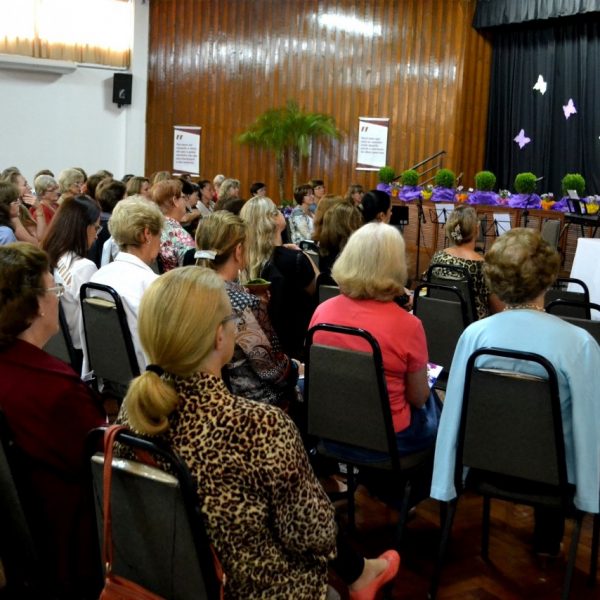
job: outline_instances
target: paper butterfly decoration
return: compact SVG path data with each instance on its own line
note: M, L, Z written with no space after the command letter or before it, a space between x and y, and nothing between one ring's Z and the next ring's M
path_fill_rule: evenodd
M547 83L544 79L541 73L538 77L537 81L533 87L533 90L538 90L542 95L546 93L547 87Z
M516 141L521 149L527 144L531 142L531 139L525 136L525 134L524 129L521 129L519 133L514 139L515 143Z
M568 101L567 105L563 105L563 109L564 115L567 120L570 116L577 113L572 97Z

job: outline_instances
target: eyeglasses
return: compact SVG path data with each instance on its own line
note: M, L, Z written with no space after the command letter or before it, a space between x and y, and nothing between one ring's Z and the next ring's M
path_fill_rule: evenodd
M52 293L58 298L62 297L64 295L64 291L65 291L64 285L59 283L55 286L48 288L46 288L46 292Z

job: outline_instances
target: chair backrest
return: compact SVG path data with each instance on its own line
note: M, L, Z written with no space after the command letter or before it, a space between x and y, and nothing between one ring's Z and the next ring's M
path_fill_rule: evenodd
M463 466L494 474L523 479L560 488L566 495L567 480L564 444L557 375L551 363L541 355L495 348L484 348L473 353L467 362L460 429L458 438L455 480L460 487L463 475Z
M413 299L413 314L421 320L424 328L428 346L428 354L430 361L442 366L449 372L456 345L461 334L471 321L467 313L467 307L464 298L459 289L453 286L431 283L425 283L420 285L415 289Z
M561 316L567 316L590 319L590 312L581 304L589 304L590 300L589 289L584 281L574 278L557 278L554 284L546 293L544 301L546 306L556 300L563 300L573 304L568 304L553 307L553 314ZM575 286L579 290L573 290Z
M71 365L76 372L81 371L81 365L72 342L62 303L59 302L59 332L54 335L47 343L44 347L44 350L53 356Z
M378 343L372 335L362 329L328 324L317 324L308 331L306 340L305 401L307 434L324 440L389 454L392 465L399 465L381 351ZM351 336L364 340L370 349L366 352L349 350L315 342L314 337L320 332L327 332L342 336Z
M120 297L114 289L108 286L94 283L86 283L81 286L80 297L82 312L86 347L89 364L95 375L104 379L126 385L135 377L139 375L139 368L125 312Z
M318 285L318 300L319 304L336 296L340 295L341 292L339 286L331 285Z
M565 313L566 309L573 307L583 314L590 314L591 310L600 311L600 305L593 303L587 303L571 302L559 299L551 302L545 307L548 313L560 315L563 320L582 328L589 332L600 345L600 321L570 316Z
M460 291L466 304L468 317L470 322L477 320L477 315L474 291L472 279L467 269L459 265L438 264L434 263L428 268L425 280L428 282L454 287ZM454 295L445 291L443 288L433 288L427 295L450 300L454 300Z
M547 242L555 249L558 247L559 237L560 239L561 224L559 220L555 219L546 219L542 226L541 233L541 237Z
M21 598L36 598L44 595L39 560L27 521L21 503L8 458L11 445L10 434L3 415L0 411L0 559L3 564L7 586L6 592L11 591L8 597Z
M134 453L136 449L147 452L167 463L172 475L161 469L131 460L113 458L112 470L111 506L113 551L113 573L131 580L162 597L180 600L213 599L219 597L219 583L215 574L211 550L199 510L199 504L194 485L186 466L178 456L155 444L126 432L118 432L117 441ZM103 454L95 454L91 461L98 530L101 539L103 530Z

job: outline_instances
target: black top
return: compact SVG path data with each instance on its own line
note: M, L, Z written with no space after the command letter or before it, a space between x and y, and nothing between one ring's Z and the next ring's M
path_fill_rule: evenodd
M304 289L315 279L315 273L310 259L302 252L277 245L272 255L259 276L271 282L269 308L269 313L271 320L285 353L292 357L301 359L303 354L304 339L311 318L316 306L316 296L308 294Z

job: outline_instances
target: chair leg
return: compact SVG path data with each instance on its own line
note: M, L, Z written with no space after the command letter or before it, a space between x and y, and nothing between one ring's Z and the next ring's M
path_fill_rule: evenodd
M569 557L565 577L561 599L564 600L568 600L570 592L571 582L575 564L581 529L584 512L577 510L574 527L572 535L571 544L569 551Z
M489 496L483 496L483 507L482 528L481 551L481 555L483 559L487 561L489 558L489 539L490 517L490 508L491 500Z
M348 511L348 526L349 530L354 531L355 529L355 500L356 480L354 470L354 466L350 464L347 464L347 489Z
M404 490L396 532L396 546L398 550L400 549L410 506L410 500L412 488L410 481L407 481Z
M596 582L598 557L598 549L600 533L600 514L594 514L593 519L593 529L591 553L590 568L588 584L591 587L595 586Z
M442 527L440 544L438 556L432 577L431 585L429 590L428 597L431 600L435 600L440 581L441 573L442 568L453 522L457 508L458 498L446 503L447 507L445 518Z

